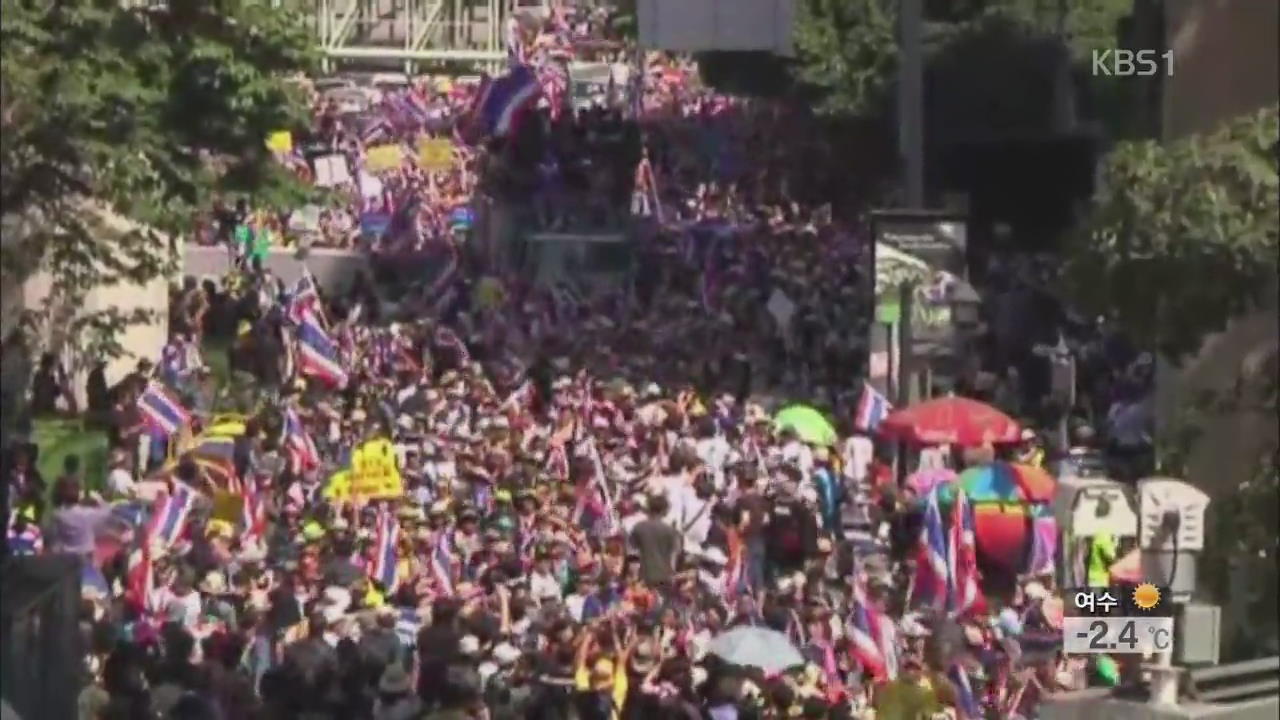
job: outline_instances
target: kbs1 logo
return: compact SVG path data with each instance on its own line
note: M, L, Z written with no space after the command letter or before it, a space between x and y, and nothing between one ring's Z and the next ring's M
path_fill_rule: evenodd
M1172 77L1174 68L1172 51L1160 53L1154 50L1096 49L1092 53L1092 75L1097 76L1131 77L1138 76L1155 76L1163 70L1165 75Z

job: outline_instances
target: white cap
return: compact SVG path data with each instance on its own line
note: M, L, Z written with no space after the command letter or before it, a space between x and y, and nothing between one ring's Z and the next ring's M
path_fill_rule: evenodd
M461 638L459 644L460 652L464 655L470 656L479 652L479 641L477 637L473 635L466 635Z

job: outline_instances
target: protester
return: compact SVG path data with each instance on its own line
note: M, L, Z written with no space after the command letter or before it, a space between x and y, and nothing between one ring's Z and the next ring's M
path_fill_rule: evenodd
M316 98L314 133L296 144L317 150L281 159L310 174L314 158L340 155L353 179L310 224L219 198L204 237L228 245L243 262L219 285L184 280L172 341L154 372L148 364L112 390L108 419L113 448L106 487L116 507L96 503L73 462L55 484L52 509L10 524L10 537L43 520L48 544L102 566L108 590L89 601L120 640L87 653L109 701L85 695L89 717L145 707L177 718L200 702L229 717L436 718L509 718L796 717L912 719L944 711L960 719L1030 713L1022 687L1045 685L1022 667L1017 635L1048 626L1043 579L1021 615L1011 594L948 613L913 586L923 498L895 487L871 427L849 425L862 394L872 272L865 233L787 191L790 157L766 157L792 130L771 108L747 105L700 89L688 62L656 55L647 59L636 109L562 113L562 96L533 109L513 137L464 143L479 89L443 80L382 96L376 111L349 118L332 98ZM472 211L478 202L525 203L556 229L614 224L630 205L646 212L634 288L582 293L542 286L493 263L467 245ZM337 297L308 275L289 288L262 267L268 249L285 241L364 249L396 266L416 252L440 272L398 285L364 281ZM547 69L559 49L609 35L604 15L576 11L512 34L513 58ZM233 430L205 433L222 398L200 397L200 339L230 328L236 394L248 396ZM783 633L802 662L770 671L723 657L715 639L743 626ZM120 547L104 549L95 528L151 481L164 488ZM771 421L784 401L807 402L838 421L834 440L816 442ZM448 169L418 168L415 142L455 138ZM42 485L30 456L17 452L5 478L17 495ZM403 163L371 173L369 150L389 143L401 148ZM998 394L1013 407L1024 401L1015 368ZM962 465L938 448L937 465ZM56 392L41 379L45 406Z

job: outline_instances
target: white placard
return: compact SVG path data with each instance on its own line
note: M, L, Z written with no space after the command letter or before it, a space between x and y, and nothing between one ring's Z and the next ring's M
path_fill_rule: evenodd
M377 198L381 196L383 192L383 184L380 179L369 173L367 171L361 170L359 174L360 180L359 185L362 197L367 198Z
M782 290L775 288L767 304L767 308L783 334L787 333L791 321L796 311L796 305Z
M352 179L345 156L340 154L332 154L318 158L314 161L315 165L315 171L316 185L323 187L332 187L351 183Z

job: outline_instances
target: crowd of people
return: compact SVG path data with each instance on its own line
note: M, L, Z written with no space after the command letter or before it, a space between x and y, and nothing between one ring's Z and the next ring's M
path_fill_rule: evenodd
M501 184L521 142L459 144L449 170L422 170L413 162L372 176L360 163L370 143L452 135L476 91L458 83L413 89L431 123L397 120L393 97L373 128L318 100L314 141L349 158L355 181L350 194L320 214L320 242L342 246L445 248L451 271L394 299L363 281L341 296L304 279L289 287L251 259L273 232L289 235L289 218L253 212L246 202L214 210L206 237L236 248L246 261L219 287L190 280L174 298L173 338L163 355L109 389L102 380L89 403L113 442L107 478L85 477L76 458L48 485L35 469L35 448L17 451L5 471L16 502L9 543L21 551L69 552L84 557L85 688L80 697L81 718L526 718L604 720L663 718L1033 718L1044 695L1116 678L1112 662L1085 664L1061 655L1053 637L1062 613L1051 574L1012 571L998 591L958 612L937 611L911 590L920 499L893 483L886 446L853 420L865 390L865 336L871 308L868 239L823 209L790 200L785 149L768 158L757 149L782 146L780 114L698 90L684 61L654 59L637 119L617 111L586 113L565 127L544 108L551 137L531 157L557 166L534 185ZM652 228L639 252L634 286L580 298L487 267L451 225L453 213L481 193L543 206L548 227L572 223L558 208L598 185L573 175L586 138L608 124L630 139L607 151L622 159L613 204L627 204L638 188ZM807 402L835 420L836 437L815 441L774 422L775 411L790 402ZM232 399L215 393L201 348L206 336L231 336ZM350 485L352 476L370 472L369 446L394 456L391 487L375 492ZM1027 451L1003 446L956 455L960 468ZM374 242L357 241L370 213L388 218ZM571 32L598 35L598 25L553 17ZM60 386L40 385L35 396L50 411ZM792 304L785 314L771 307L779 292ZM541 31L522 53L547 49Z

